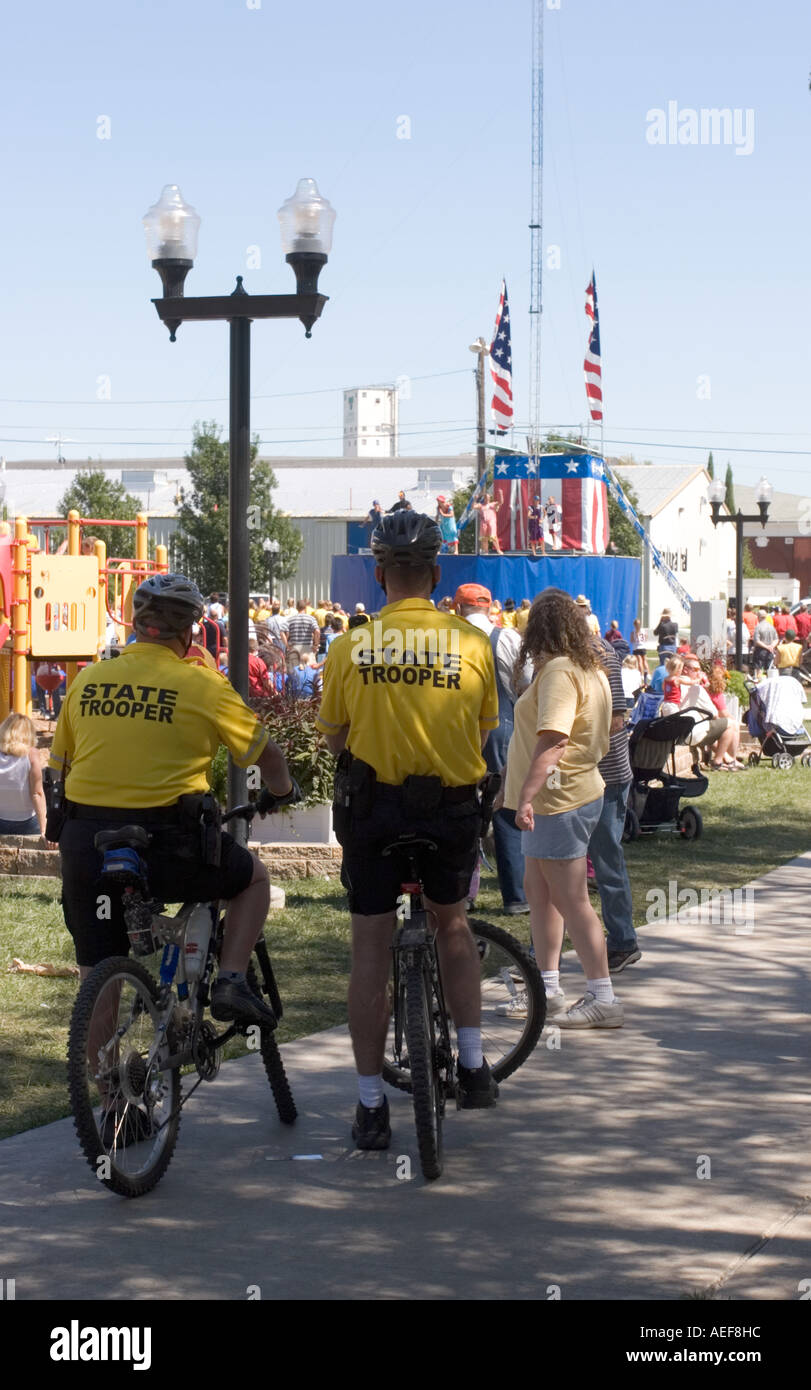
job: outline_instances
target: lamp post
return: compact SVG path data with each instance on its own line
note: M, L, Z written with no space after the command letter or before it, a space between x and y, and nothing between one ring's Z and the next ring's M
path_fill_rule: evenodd
M164 297L152 300L174 343L181 322L193 320L228 321L230 328L229 533L229 681L244 699L248 693L249 544L247 530L250 478L250 324L253 319L298 318L304 325L308 337L328 298L317 291L319 274L331 249L335 212L328 201L321 197L314 179L300 179L295 192L278 211L283 251L296 276L296 294L250 295L243 287L242 276L236 276L236 288L227 296L184 297L184 283L196 256L200 217L184 200L177 185L168 185L143 219L149 256L163 283ZM247 774L229 759L228 789L230 806L247 800ZM234 833L247 835L242 821Z
M263 550L265 554L268 566L269 601L272 605L273 593L273 574L275 558L280 552L281 547L279 541L275 539L271 539L266 537L263 541Z
M772 485L762 476L755 490L755 497L759 510L758 515L744 515L740 509L733 515L720 516L720 508L725 498L725 485L721 480L715 480L710 486L708 495L711 507L711 519L714 527L722 523L730 523L736 526L736 612L735 665L738 670L742 670L742 635L744 524L749 523L758 523L765 529L773 493Z
M484 475L486 468L485 416L486 409L485 398L486 391L485 382L485 364L489 354L489 347L483 338L479 337L469 346L469 350L478 355L476 372L477 390L477 481ZM480 514L477 510L475 528L475 553L480 554Z

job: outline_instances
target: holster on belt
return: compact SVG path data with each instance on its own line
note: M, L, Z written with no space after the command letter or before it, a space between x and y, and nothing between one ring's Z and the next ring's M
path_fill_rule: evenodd
M502 773L493 772L487 774L480 784L481 801L480 806L482 818L482 837L486 834L492 819L494 802L502 783Z
M376 773L374 768L361 759L354 757L348 749L344 749L338 757L334 782L333 805L336 810L350 810L353 817L366 818L372 813L376 782Z
M178 799L180 845L185 841L194 857L201 856L203 864L217 866L221 863L221 814L219 805L211 792L187 794Z
M43 771L42 777L47 811L45 831L45 838L53 842L58 842L68 814L65 794L64 771L57 780L52 769L47 767Z

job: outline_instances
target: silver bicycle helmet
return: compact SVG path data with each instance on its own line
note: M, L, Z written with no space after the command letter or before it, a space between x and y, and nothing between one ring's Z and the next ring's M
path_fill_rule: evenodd
M138 586L133 599L133 624L135 628L149 636L167 638L176 636L200 620L205 607L204 598L195 584L183 575L160 573L152 575Z
M375 560L382 567L392 564L420 566L434 565L442 543L441 531L435 521L426 515L402 509L385 516L372 533L371 547Z

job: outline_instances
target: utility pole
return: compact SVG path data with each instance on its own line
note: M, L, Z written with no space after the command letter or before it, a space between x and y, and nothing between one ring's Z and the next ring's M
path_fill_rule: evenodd
M477 483L484 475L487 469L486 446L486 431L485 418L486 412L485 387L485 364L489 354L489 346L481 336L470 345L470 350L478 355L476 372L477 390L477 444L476 448L477 460L476 469ZM480 514L477 510L475 524L475 553L480 554Z

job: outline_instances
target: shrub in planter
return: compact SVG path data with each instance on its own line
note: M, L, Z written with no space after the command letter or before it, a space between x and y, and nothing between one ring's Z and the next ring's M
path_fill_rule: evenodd
M250 703L272 738L282 749L291 772L302 791L303 807L332 802L335 762L315 724L319 708L319 700L291 700L281 693L274 693Z
M320 702L312 700L292 700L278 692L269 696L250 701L251 707L268 730L270 736L282 749L291 772L303 792L302 808L332 802L335 762L315 724ZM227 750L221 745L211 765L209 776L211 788L221 805L227 802Z

